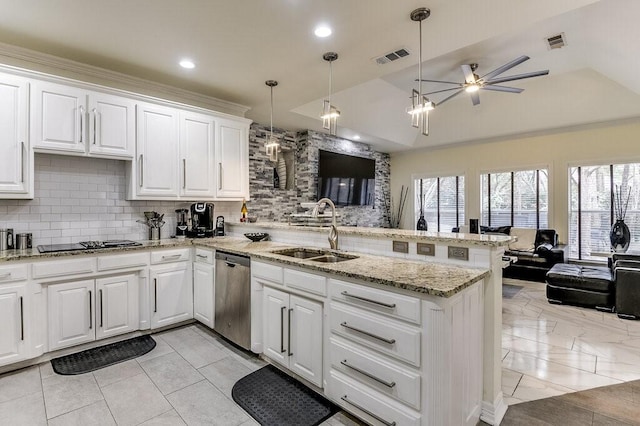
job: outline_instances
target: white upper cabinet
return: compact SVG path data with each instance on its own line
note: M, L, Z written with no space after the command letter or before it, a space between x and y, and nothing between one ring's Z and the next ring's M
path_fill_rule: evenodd
M0 73L0 198L33 198L33 154L29 148L28 131L28 95L29 85L26 79Z
M93 154L111 157L121 157L125 159L133 159L135 148L135 101L126 98L94 92L89 92L88 99L89 135L88 140L89 152Z
M127 98L49 82L35 81L33 85L31 100L32 117L31 134L34 150L44 152L77 155L89 155L99 157L129 159L133 157L135 130L134 102Z
M236 199L249 198L248 135L248 124L243 121L236 121L228 119L219 119L218 126L215 154L217 173L216 198L221 199Z
M213 116L188 112L181 112L180 117L180 154L181 184L180 196L188 197L204 197L210 199L215 196L213 163L215 123Z
M132 165L132 174L135 178L135 194L144 198L152 199L157 198L178 197L178 173L179 134L178 130L179 112L175 109L146 103L137 105L137 157Z

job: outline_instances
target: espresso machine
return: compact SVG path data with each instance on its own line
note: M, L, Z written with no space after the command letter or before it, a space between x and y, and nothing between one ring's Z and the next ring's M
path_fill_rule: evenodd
M202 238L213 237L216 224L214 218L214 203L195 203L190 206L191 224L191 228L187 230L187 236L191 238Z
M188 217L189 209L175 209L176 217L176 237L181 238L186 237L188 228Z

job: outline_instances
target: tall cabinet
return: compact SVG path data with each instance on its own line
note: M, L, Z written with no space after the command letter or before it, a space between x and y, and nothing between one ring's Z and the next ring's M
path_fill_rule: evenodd
M228 119L219 119L215 153L217 173L216 197L222 199L237 199L248 198L249 192L248 188L249 182L248 153L248 124L241 122Z
M0 198L18 198L29 199L33 198L33 157L28 138L28 106L29 84L27 79L5 74L0 74Z

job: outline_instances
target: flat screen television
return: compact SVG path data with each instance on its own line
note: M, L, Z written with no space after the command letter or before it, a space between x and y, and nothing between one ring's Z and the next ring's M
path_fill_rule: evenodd
M353 205L373 205L375 198L375 160L366 158L319 150L318 183L318 198L329 198L336 205L346 206Z

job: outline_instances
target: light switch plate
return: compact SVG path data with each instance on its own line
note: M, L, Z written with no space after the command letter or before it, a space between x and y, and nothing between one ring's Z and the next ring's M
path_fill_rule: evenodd
M462 247L448 246L448 258L453 259L468 261L469 259L469 249L465 247Z
M435 244L429 243L417 243L417 254L422 255L431 256L435 256Z
M408 253L408 242L404 241L395 241L394 239L392 246L394 252L404 253Z

